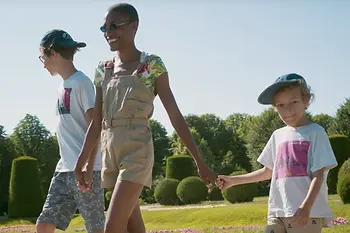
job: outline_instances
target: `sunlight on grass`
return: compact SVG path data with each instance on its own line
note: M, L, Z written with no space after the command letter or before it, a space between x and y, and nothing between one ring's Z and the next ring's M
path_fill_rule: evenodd
M199 208L183 209L174 210L168 205L165 210L142 210L143 217L148 231L166 230L185 229L200 229L200 233L217 233L221 232L234 233L234 232L253 233L261 232L266 223L267 205L267 197L260 197L255 199L253 203L230 204L224 201L214 202L205 202L198 205L190 205L190 207L198 206ZM329 202L332 209L337 217L343 217L350 220L350 205L343 205L336 194L329 197ZM81 217L78 214L72 221L66 232L69 233L78 232L83 232L84 224ZM33 220L0 220L0 226L20 225L33 224ZM328 233L341 233L350 232L350 225L346 226L339 226L329 229L324 229L323 232ZM245 230L241 229L232 229L232 227L240 227L243 226L260 226L260 229L249 229ZM221 205L224 204L228 205L214 208L200 208L202 205ZM225 226L231 226L231 229L218 229ZM62 233L64 231L56 231ZM185 208L187 206L180 206ZM158 208L159 206L154 207Z

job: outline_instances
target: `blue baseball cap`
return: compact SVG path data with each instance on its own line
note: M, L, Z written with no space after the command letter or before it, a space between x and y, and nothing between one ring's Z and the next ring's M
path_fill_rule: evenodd
M307 84L305 80L302 76L295 73L291 73L282 76L277 79L273 84L268 87L259 95L258 100L259 103L264 105L268 105L272 104L272 99L273 97L281 88L286 87L293 83L303 83L306 87L307 85Z
M75 47L79 48L86 47L86 43L82 42L78 42L73 40L71 36L66 32L62 30L58 29L54 29L52 30L47 32L44 36L41 41L40 46L45 48L53 46L68 47Z

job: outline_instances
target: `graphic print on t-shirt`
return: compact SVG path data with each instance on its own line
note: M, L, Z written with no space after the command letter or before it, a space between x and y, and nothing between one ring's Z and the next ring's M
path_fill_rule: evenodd
M308 164L308 153L310 145L310 141L288 141L279 144L278 150L276 158L275 175L277 180L281 178L291 177L308 176L307 170Z
M60 115L65 114L70 114L70 96L72 89L73 88L64 88L62 93L61 98L59 98L57 103L58 111Z

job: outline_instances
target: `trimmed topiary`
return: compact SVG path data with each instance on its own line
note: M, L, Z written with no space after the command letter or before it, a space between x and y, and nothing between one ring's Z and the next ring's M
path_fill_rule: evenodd
M167 158L166 171L166 178L170 178L179 180L180 181L185 178L190 176L194 176L196 175L196 171L194 162L191 156L176 156L176 155Z
M9 193L9 208L8 216L12 218L21 217L35 217L39 216L43 206L44 202L44 196L41 185L38 168L37 161L36 159L31 157L24 156L13 160L12 167L10 182Z
M339 169L348 158L349 158L350 154L350 141L349 141L347 136L343 135L336 134L334 135L330 135L329 138L331 145L337 161L338 162L338 166L330 170L327 179L328 190L329 194L333 194L337 193L337 185Z
M252 202L254 198L258 195L258 184L256 183L249 183L251 184L246 184L235 186L233 186L227 189L222 191L223 196L225 200L231 203ZM233 173L232 172L231 176L235 176L245 174L247 173L244 171L238 171Z
M339 195L341 199L344 204L349 204L350 202L350 173L346 174L342 175L344 176L340 176L340 178L338 182L337 188L338 194Z
M181 202L178 197L176 193L177 188L180 182L179 180L168 178L164 178L166 179L161 180L157 185L154 192L154 196L157 202L162 205L179 205Z
M195 176L191 176L184 179L178 185L176 193L180 200L185 204L196 204L206 200L208 195L208 189L204 182L200 178Z
M345 174L349 174L350 172L350 158L346 160L340 168L338 174L338 180L341 179L339 178Z
M224 198L223 198L221 190L217 187L214 187L212 191L208 194L208 200L211 201L217 201L224 200Z

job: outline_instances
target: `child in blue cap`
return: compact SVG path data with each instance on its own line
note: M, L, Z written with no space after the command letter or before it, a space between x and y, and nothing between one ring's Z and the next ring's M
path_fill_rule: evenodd
M329 170L338 166L326 132L321 126L310 121L305 113L313 97L311 92L304 78L298 74L292 73L280 77L262 92L258 99L259 104L271 105L276 109L281 119L287 126L278 129L273 133L257 161L262 164L263 168L248 174L236 176L218 176L216 184L223 190L235 185L257 182L271 179L268 207L268 222L264 233L320 233L324 225L329 225L334 216L328 204L328 189L326 181Z
M91 184L93 183L89 192L81 192L78 187L74 174L74 170L77 159L84 142L85 134L92 119L95 100L95 96L94 87L91 80L82 72L76 69L73 62L73 58L78 49L86 46L85 42L80 42L74 41L68 33L62 30L57 29L47 32L42 39L40 45L40 54L39 58L52 76L60 75L63 80L57 90L57 103L56 107L57 123L57 136L61 158L58 163L49 189L46 201L43 207L42 212L37 220L37 233L47 233L54 232L56 228L62 230L67 228L77 209L85 221L86 228L89 233L103 232L105 218L104 215L104 191L101 184L101 177L100 173L102 164L100 151L97 146L93 152L97 156L91 156L95 161L89 160L84 166L84 179Z

